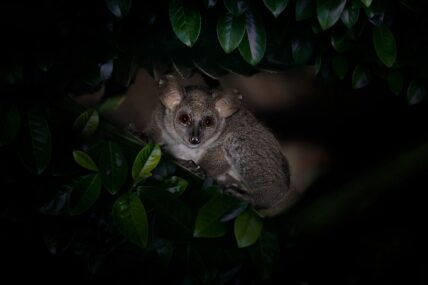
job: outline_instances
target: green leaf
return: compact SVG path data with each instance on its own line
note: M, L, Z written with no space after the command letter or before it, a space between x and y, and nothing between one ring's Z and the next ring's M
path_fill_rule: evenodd
M396 59L397 55L396 44L395 39L392 33L386 25L382 25L373 28L373 41L376 52L380 60L388 67L392 67Z
M360 0L366 7L370 7L370 6L372 2L372 0Z
M150 144L146 144L142 150L138 154L135 159L132 169L132 176L135 182L139 181L150 176L151 176L151 172L158 164L161 158L161 150L159 145Z
M78 116L73 125L73 129L76 131L81 132L82 136L85 138L87 138L94 134L97 129L99 125L99 115L97 110L93 109L88 109Z
M111 13L118 18L124 18L129 12L131 6L132 0L105 0L107 6Z
M99 162L101 179L104 186L110 194L116 194L124 184L126 182L128 171L128 167L126 159L119 145L115 143L111 142L107 142L105 146L102 151Z
M0 147L10 143L15 139L19 131L20 127L21 120L20 115L18 111L15 106L9 105L0 105Z
M28 170L33 173L39 175L46 169L51 159L52 148L51 135L48 123L45 117L45 113L41 110L37 108L27 111L28 127L28 138L27 142L20 150L20 158Z
M248 8L248 0L224 0L224 4L226 8L229 12L235 16L239 16L246 12Z
M129 240L133 243L142 248L144 248L147 246L148 236L148 221L145 209L141 201L135 194L131 193L126 193L118 198L115 202L113 206L112 211L113 220L116 226L121 233Z
M352 87L355 89L359 89L364 87L370 83L371 79L371 73L368 68L360 64L358 64L354 70L352 76Z
M322 1L317 1L317 17L322 29L326 30L333 26L339 19L344 9L346 2L346 0L326 0Z
M204 6L208 9L212 8L216 5L218 0L203 0Z
M348 29L350 29L354 27L358 20L360 11L360 6L356 4L352 3L352 4L346 6L342 13L341 18L341 20Z
M249 10L245 13L246 25L246 32L239 46L239 50L242 57L250 64L254 66L260 62L264 55L266 50L266 33L263 21L257 14Z
M274 232L263 230L259 238L257 243L252 247L251 257L259 272L260 277L264 280L270 277L279 259L279 240L278 235Z
M180 196L186 189L187 188L189 183L184 179L180 177L174 176L171 177L163 181L163 188L170 193L176 195L176 196Z
M234 232L238 247L241 248L249 246L255 243L260 236L262 230L263 224L263 220L255 213L250 209L248 209L235 219L234 226Z
M217 25L217 36L220 43L222 47L226 54L228 54L238 47L244 37L246 24L244 16L234 17L231 13L227 13L219 17Z
M296 21L302 21L307 19L311 17L315 14L315 5L314 7L315 2L312 0L297 0L296 2L295 11Z
M69 214L73 216L81 214L86 211L92 206L93 206L99 197L101 190L101 180L99 174L92 174L81 177L79 180L74 186L70 196L69 207Z
M401 72L399 71L390 71L388 74L387 79L388 85L390 89L394 94L398 95L400 94L402 89L403 89L403 76Z
M98 167L97 166L90 156L86 153L82 151L73 151L73 157L77 164L86 169L94 171L98 171Z
M169 3L169 18L172 25L173 30L179 40L189 47L192 47L196 42L199 36L201 29L201 16L199 11L193 5L189 5L182 0L171 0Z
M332 62L333 69L338 78L342 80L345 78L348 70L348 63L346 57L341 54L337 54L333 57Z
M311 32L307 30L308 31L302 31L296 36L291 40L292 57L296 63L301 65L307 63L310 59L312 55L313 51L313 46L311 38Z
M110 112L115 110L121 105L125 98L125 96L116 96L109 98L103 102L99 108L99 113L103 114L107 112Z
M267 8L271 11L275 18L276 18L284 11L288 4L289 0L263 0L264 3Z
M199 210L196 219L195 227L193 235L195 237L218 237L223 236L227 232L226 223L221 222L222 217L230 211L236 204L235 200L230 200L229 197L223 196L217 194L211 199L203 206Z
M334 49L339 52L341 53L345 52L351 48L351 41L348 39L347 34L341 34L337 32L333 32L331 35L331 43Z
M409 105L414 105L419 103L425 99L427 91L425 85L422 81L415 79L413 80L412 80L408 87L407 92L407 101Z

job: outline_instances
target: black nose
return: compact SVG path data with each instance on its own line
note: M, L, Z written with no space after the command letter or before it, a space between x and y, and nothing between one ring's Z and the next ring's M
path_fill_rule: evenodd
M191 144L195 145L200 143L200 139L197 137L190 137L189 140Z

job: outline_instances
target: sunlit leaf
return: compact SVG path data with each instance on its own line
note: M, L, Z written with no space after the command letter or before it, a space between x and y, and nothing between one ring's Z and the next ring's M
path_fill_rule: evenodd
M263 1L267 8L271 11L275 18L276 17L277 17L284 11L288 4L289 0L263 0Z
M131 6L132 0L105 0L107 6L111 13L118 18L124 18L129 12Z
M220 43L223 49L227 54L231 52L238 47L244 37L246 25L245 18L246 17L242 16L234 17L231 13L227 13L219 17L217 25L217 36Z
M135 194L131 193L126 193L118 198L115 202L113 206L112 211L113 220L116 226L121 233L129 240L133 243L142 248L144 248L147 246L148 236L148 221L145 209L141 201Z
M17 109L12 105L0 105L0 147L10 143L15 139L19 131L21 122L21 118L19 113Z
M348 63L346 57L341 54L336 54L333 58L332 60L332 64L333 70L339 79L343 80L346 76L348 69Z
M235 16L239 16L243 14L248 8L248 0L225 0L223 1L226 8L229 12Z
M360 64L358 64L355 68L352 75L352 87L355 89L359 89L364 87L370 83L371 79L371 74L370 70L366 67Z
M425 99L427 91L425 85L422 81L415 79L410 82L410 83L407 90L407 101L409 105L414 105L419 103Z
M173 30L179 40L189 47L192 47L196 42L199 36L201 29L201 19L200 12L193 6L186 3L182 0L171 0L169 3L169 18L172 25Z
M135 182L137 182L152 175L151 172L158 164L161 158L161 150L159 145L150 144L146 144L142 150L138 154L135 159L132 169L132 176Z
M255 213L250 209L248 209L235 219L234 226L234 232L238 247L241 248L249 246L255 243L260 236L262 230L263 224L263 220Z
M326 0L322 1L317 1L317 17L322 29L326 30L333 26L339 19L345 6L346 2L346 0Z
M128 171L128 167L126 159L122 152L121 148L118 144L111 142L107 142L105 146L102 151L99 162L100 173L103 186L107 189L110 194L116 194L124 184L126 182Z
M82 177L74 186L71 192L69 204L69 214L73 216L78 215L83 213L93 206L97 200L100 194L101 190L101 180L99 174L90 174Z
M373 41L376 52L380 60L388 67L392 67L396 59L397 55L396 44L395 39L392 33L386 25L382 25L373 28Z
M52 148L51 135L49 128L49 125L46 119L45 114L40 108L33 108L27 112L28 132L27 140L20 150L20 158L29 171L37 175L42 173L47 167L51 159Z
M239 51L242 56L249 64L254 65L258 64L264 56L266 49L266 33L263 21L255 12L249 10L245 13L246 25L246 32L239 46Z

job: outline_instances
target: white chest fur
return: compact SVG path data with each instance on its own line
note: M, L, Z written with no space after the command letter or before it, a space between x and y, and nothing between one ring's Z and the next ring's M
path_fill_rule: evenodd
M175 144L171 145L168 145L167 148L170 153L175 157L185 160L191 160L196 163L198 163L204 155L206 151L204 148L190 148L183 144Z

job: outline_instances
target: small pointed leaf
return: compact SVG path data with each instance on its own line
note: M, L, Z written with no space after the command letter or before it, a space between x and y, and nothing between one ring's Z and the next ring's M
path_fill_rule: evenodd
M234 17L231 13L227 13L219 17L217 25L217 36L220 43L224 51L228 54L238 47L244 37L246 25L245 18L246 17L242 16Z
M396 44L395 39L392 33L386 25L382 25L373 28L373 41L376 52L380 60L388 67L392 67L396 59L397 55Z
M286 8L288 4L289 0L263 0L264 3L267 8L271 11L275 18L277 18Z
M358 64L354 70L352 76L352 87L355 89L359 89L364 87L370 83L371 79L371 72L364 66L360 64Z
M346 2L346 0L326 0L322 1L317 1L317 17L322 29L326 30L333 26L339 19L344 9Z
M100 194L101 190L101 180L99 174L90 174L82 177L74 186L70 196L69 207L69 214L73 216L76 215L82 214L95 204Z
M151 172L158 164L161 158L161 150L159 145L147 144L138 154L135 159L132 169L132 176L135 182L137 182L152 175Z
M115 143L111 142L107 142L105 146L102 151L99 162L100 172L102 182L104 186L110 194L116 194L124 184L126 182L128 171L128 167L126 159L119 145Z
M252 65L256 65L260 62L264 55L266 50L266 33L263 21L255 12L248 10L245 14L246 24L246 32L239 46L239 51L242 56L248 63Z
M243 14L248 8L248 0L224 0L224 4L226 8L229 12L235 16L239 16Z
M414 105L419 103L424 100L427 94L426 86L425 85L422 81L415 79L413 80L412 80L408 87L407 92L407 101L409 105Z
M98 171L98 167L97 166L90 156L86 153L82 151L80 151L76 150L78 151L73 151L73 157L77 164L86 169L94 171Z

